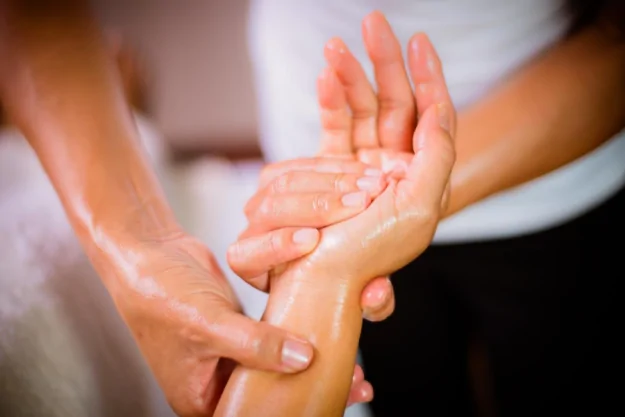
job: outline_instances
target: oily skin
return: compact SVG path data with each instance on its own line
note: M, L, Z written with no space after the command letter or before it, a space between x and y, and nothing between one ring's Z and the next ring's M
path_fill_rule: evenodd
M606 1L597 19L568 37L515 73L477 103L461 111L458 116L456 142L456 162L453 169L444 217L448 217L485 198L541 176L579 158L602 144L625 126L625 96L616 92L625 90L625 7L622 1ZM349 103L354 113L353 128L356 149L372 148L381 143L397 151L408 151L414 122L415 109L423 111L422 100L409 100L410 88L402 72L403 62L392 36L373 37L371 29L381 21L374 12L365 19L363 26L365 45L375 68L375 80L381 95L378 100L360 66L338 39L332 40L326 46L325 53L328 63L345 86ZM422 80L423 75L427 76L427 66L416 66L408 61L410 76L418 82L417 95L441 94L431 90L431 84ZM392 164L393 158L362 150L360 159L376 164ZM282 210L280 227L299 226Z
M451 101L444 84L438 56L423 34L417 34L411 44L413 52L409 55L408 70L417 88L413 94L404 65L400 45L383 15L374 11L363 20L362 30L364 43L374 67L379 96L375 93L362 68L340 38L331 39L325 47L324 54L329 66L322 73L318 82L318 92L322 126L321 154L338 156L342 153L356 152L360 160L377 167L378 171L371 171L371 176L378 175L381 182L370 180L368 185L377 189L388 182L388 177L401 174L414 155L410 147L417 120L434 101L451 107ZM316 210L313 201L317 193L333 188L329 181L324 187L310 186L323 181L317 167L306 162L306 158L269 164L264 168L257 194L249 201L246 209L248 227L229 250L229 262L232 269L250 284L263 291L268 291L268 276L249 273L239 266L237 254L242 244L252 251L254 246L247 243L258 240L254 235L271 229L273 234L284 228L295 226L319 227L333 224L332 213ZM363 293L363 306L367 297L379 299L383 307L374 311L365 308L364 317L373 321L382 320L392 313L395 304L389 278L376 278L368 284L369 291ZM300 201L296 211L281 203L292 186L298 190L291 197ZM275 199L274 183L279 183L284 191ZM308 182L291 186L291 182L305 176ZM443 207L447 207L449 192L447 188L442 202ZM449 129L454 132L456 128L456 119L452 116ZM265 210L259 215L261 204L274 210ZM246 257L255 257L254 253L246 252ZM343 104L346 99L350 109Z
M622 95L614 92L625 90L625 38L623 28L625 6L621 3L608 1L599 19L568 38L524 68L479 102L460 114L456 148L457 158L452 174L451 199L443 198L442 205L445 211L441 217L448 216L490 195L538 177L565 164L594 149L625 126L625 102ZM354 138L353 148L357 149L361 158L380 167L406 164L410 156L398 153L407 151L401 132L403 122L408 133L414 124L414 108L422 108L423 100L407 101L405 91L409 91L401 72L392 70L403 65L388 37L378 40L368 37L367 30L382 20L374 13L365 19L364 32L366 45L376 71L376 83L384 99L378 101L358 64L338 39L330 41L326 49L326 58L343 85L354 117L351 122ZM409 55L409 70L417 88L417 95L440 94L426 78L428 66L416 66ZM347 125L339 123L329 125L323 135L340 135ZM379 143L387 144L392 150L387 157L384 150L372 150ZM324 143L332 153L337 146L340 153L344 143ZM283 226L297 225L283 212L281 217ZM379 70L378 60L386 61L386 71ZM395 134L385 133L395 128Z
M454 149L451 132L455 115L453 108L447 101L422 103L424 108L417 127L412 136L412 147L408 164L403 171L394 171L386 177L387 185L383 192L375 198L363 213L322 229L320 243L312 253L271 273L269 302L263 320L286 329L297 329L315 344L316 359L308 370L295 376L287 376L238 367L229 381L216 412L216 416L246 416L261 415L284 416L342 416L348 399L351 370L355 360L362 319L359 304L362 288L375 277L388 275L414 259L429 245L442 211L441 204L454 160ZM355 137L351 133L352 118L346 92L334 71L325 71L319 82L320 100L324 130L322 141L322 154L329 159L357 160ZM428 50L436 60L432 47L425 35L417 35L411 40L408 52L415 62L422 62L414 56ZM441 95L430 95L435 98L448 97L440 65L432 66L430 80ZM375 14L378 24L373 31L390 29L381 14Z
M166 200L140 143L119 75L86 3L79 0L2 0L0 4L0 97L10 119L23 133L35 151L56 190L76 234L175 411L182 416L211 415L235 361L250 367L287 373L299 372L311 364L313 347L297 330L291 332L243 317L233 293L211 253L205 246L181 229ZM295 239L296 232L311 229L297 227L279 234L290 246L270 247L261 258L260 270L266 272L274 266L312 251L320 238L315 228L305 239ZM333 169L340 174L344 170L362 177L368 167L362 163L337 160ZM352 401L363 401L363 381L361 370L352 368L354 387Z
M462 112L458 120L457 160L452 173L451 199L445 197L441 203L445 211L441 217L448 216L485 197L540 176L573 160L595 148L624 126L625 105L622 95L615 96L614 91L624 91L625 54L623 30L623 6L615 2L607 2L606 10L598 21L574 34L521 70L480 102ZM406 135L401 134L402 129L409 132L414 124L412 114L421 112L427 100L407 100L404 92L409 90L400 71L394 70L403 65L388 35L376 40L371 31L382 20L374 13L365 19L363 30L367 49L374 65L378 87L383 99L378 101L358 64L339 40L331 40L326 49L326 58L343 85L354 117L351 122L354 138L353 146L363 160L391 170L393 165L405 165L410 156L397 152L405 152ZM413 65L428 54L409 55L408 68L417 88L417 95L440 97L441 92L427 78L429 65ZM325 124L324 136L338 136L348 126L338 117L338 122ZM323 141L327 152L340 152L348 147L344 143ZM286 212L281 212L282 226L294 226ZM342 112L339 105L338 110L326 109L323 115L331 121L332 115ZM385 157L387 151L375 149L379 142L393 150ZM542 97L539 106L534 97ZM525 108L520 118L518 108ZM572 124L571 114L576 114Z

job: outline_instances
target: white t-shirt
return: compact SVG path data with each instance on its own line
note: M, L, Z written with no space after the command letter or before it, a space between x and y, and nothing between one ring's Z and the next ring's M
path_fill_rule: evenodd
M363 65L369 77L373 80L373 71L361 39L361 19L376 8L385 13L401 43L404 47L415 32L422 31L429 35L442 60L446 79L455 105L461 109L481 97L506 76L539 53L560 40L570 26L571 18L563 0L531 0L517 1L483 0L342 1L332 0L253 0L250 11L249 40L259 103L260 138L266 157L273 161L313 155L317 152L320 126L316 97L316 78L324 67L323 46L332 36L340 36ZM574 218L600 204L620 189L625 182L625 133L621 133L593 152L545 176L477 203L441 223L435 238L437 243L462 242L516 236L552 227Z

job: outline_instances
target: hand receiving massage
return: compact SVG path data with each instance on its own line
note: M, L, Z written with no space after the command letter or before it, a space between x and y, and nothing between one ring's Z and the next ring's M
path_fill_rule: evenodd
M364 287L376 277L388 275L411 261L427 248L443 213L449 178L455 157L454 145L455 115L436 53L425 35L417 34L409 41L408 64L415 91L413 96L404 67L400 47L384 17L374 12L364 22L364 40L374 65L379 92L377 97L358 63L339 39L330 41L325 53L330 65L319 78L319 100L322 111L323 136L320 157L278 163L266 169L261 179L261 189L246 207L250 225L242 236L243 242L253 240L258 233L298 226L322 227L320 242L312 253L273 270L268 279L254 271L238 268L250 283L261 289L270 289L269 303L263 320L288 330L300 332L315 344L316 358L307 371L292 377L237 367L215 412L219 416L341 416L348 400L351 371L354 365L361 322L360 296ZM354 163L360 158L378 168L361 178L350 173L337 174L333 171L338 164ZM366 208L363 212L352 211L346 202ZM354 184L360 185L361 192L354 192Z

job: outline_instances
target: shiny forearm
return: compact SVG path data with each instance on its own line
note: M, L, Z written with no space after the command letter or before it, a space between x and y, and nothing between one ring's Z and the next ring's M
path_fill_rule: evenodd
M268 415L277 416L343 416L347 401L352 373L356 359L358 341L362 322L362 311L359 306L362 287L357 280L344 279L324 269L313 270L303 267L291 269L273 281L267 308L263 317L263 321L295 333L312 342L315 348L315 359L306 371L295 375L283 375L238 367L230 379L215 414L219 417Z
M447 215L452 214L486 197L534 179L573 161L601 145L625 126L625 95L619 93L625 90L625 42L595 25L587 28L558 45L518 72L491 94L459 115L456 149L457 158L451 180L451 198Z
M1 96L11 121L21 129L38 156L61 200L75 231L95 264L103 264L120 255L108 253L123 245L153 237L167 236L177 230L177 226L139 142L132 115L125 101L119 76L107 51L97 26L84 2L71 0L42 2L4 1L0 46Z

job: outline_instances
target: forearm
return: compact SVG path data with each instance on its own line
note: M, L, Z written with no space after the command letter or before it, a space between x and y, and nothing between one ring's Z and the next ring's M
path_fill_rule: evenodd
M102 267L122 255L121 251L134 240L164 236L178 229L139 142L132 115L125 101L119 76L109 55L97 27L84 2L71 0L45 1L4 1L0 37L0 91L10 119L21 129L37 154L60 198L79 238L94 263Z
M252 370L241 367L237 368L230 379L215 415L219 417L230 416L240 417L266 415L281 417L299 416L304 417L340 417L344 413L350 389L362 321L362 312L360 308L360 296L363 289L348 280L344 281L332 274L302 273L298 270L281 277L279 282L273 283L266 312L262 320L295 333L311 341L315 347L315 358L309 369L299 374L287 375Z
M452 175L451 197L448 216L486 197L536 178L571 162L596 148L625 126L625 60L625 44L622 39L607 33L596 24L573 36L522 70L489 96L459 115L458 130L456 142L456 162Z

